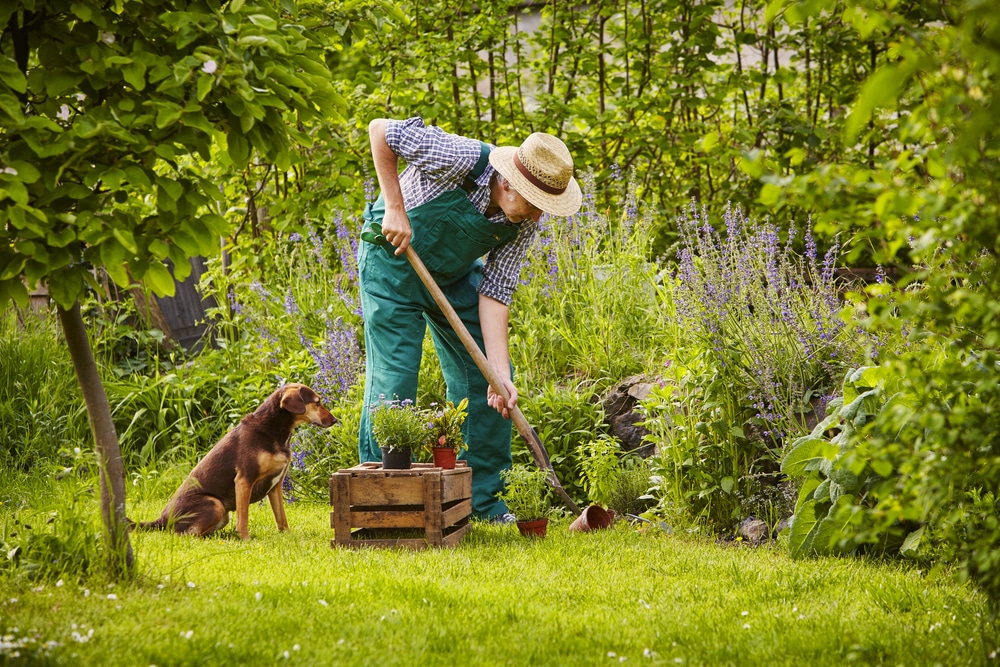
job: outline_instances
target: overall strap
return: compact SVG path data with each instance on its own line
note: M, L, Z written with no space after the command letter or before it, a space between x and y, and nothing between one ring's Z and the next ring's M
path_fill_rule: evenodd
M480 142L480 156L473 168L464 178L461 187L467 194L471 194L478 186L475 181L482 175L488 163L488 156L491 150L490 146L483 142Z

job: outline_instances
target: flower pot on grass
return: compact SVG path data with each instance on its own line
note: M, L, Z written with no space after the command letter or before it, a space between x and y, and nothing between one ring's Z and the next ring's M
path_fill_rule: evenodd
M518 520L516 524L519 531L522 536L530 538L539 537L546 537L548 518L542 518L540 519L528 520L524 521Z
M521 464L517 464L500 473L505 486L504 490L497 494L498 498L506 503L509 511L516 516L519 533L527 537L544 537L547 530L548 517L551 509L547 471L537 467Z

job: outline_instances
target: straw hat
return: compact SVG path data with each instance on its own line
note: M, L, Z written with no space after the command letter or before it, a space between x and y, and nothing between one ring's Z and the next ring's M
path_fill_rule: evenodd
M532 133L519 147L497 147L490 152L489 161L494 168L509 181L513 188L531 204L551 215L562 216L574 215L579 209L582 201L582 194L578 183L573 177L573 161L568 149L560 139L547 133Z

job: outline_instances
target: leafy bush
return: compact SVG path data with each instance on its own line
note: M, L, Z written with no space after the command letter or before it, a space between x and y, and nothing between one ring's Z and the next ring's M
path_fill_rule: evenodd
M778 468L786 442L807 430L806 424L837 389L835 383L845 367L864 358L864 349L841 315L842 305L833 277L836 246L820 261L810 231L804 235L804 256L794 251L795 230L790 230L783 245L775 224L751 222L739 208L727 207L723 216L725 236L712 227L707 212L693 205L679 221L680 245L673 300L680 325L688 335L669 361L664 382L642 403L648 417L644 423L661 456L653 465L658 478L659 511L672 516L672 521L702 521L717 530L727 530L740 518L759 511L754 506Z
M863 367L847 374L843 384L842 395L830 403L828 416L809 434L793 442L782 464L782 472L801 481L794 517L790 525L790 553L794 557L816 554L832 554L854 549L858 544L858 537L863 532L861 508L874 506L873 490L877 483L891 476L896 466L884 459L864 455L872 449L868 438L860 434L869 431L880 413L898 408L906 409L902 394L892 392L889 374L879 367ZM886 540L887 535L879 535L884 548L893 548ZM896 540L894 547L898 549L903 540ZM921 533L912 533L911 542ZM869 527L868 539L874 538Z
M844 399L831 405L831 415L808 436L799 440L791 449L782 467L790 475L805 476L791 529L791 554L832 553L873 546L885 551L957 564L960 576L978 584L995 604L1000 604L1000 503L1000 446L997 442L1000 389L995 381L999 363L995 355L957 354L947 347L930 356L931 346L873 368L863 368L848 375L844 385Z
M637 515L648 509L651 499L647 494L651 485L649 468L646 461L633 455L623 454L618 444L609 438L600 438L580 446L578 452L583 479L590 501L612 509L621 517L628 514Z
M668 294L658 293L659 268L653 263L650 236L651 219L637 204L635 181L628 182L626 199L618 216L596 210L592 176L583 177L585 199L580 212L566 219L544 217L538 239L521 274L522 282L512 305L510 347L519 386L532 387L569 378L592 387L596 393L626 377L643 372L657 361L660 349L674 346L677 336ZM614 185L625 187L624 181Z
M421 448L427 438L428 432L422 414L410 399L387 398L382 395L379 402L370 406L372 430L374 438L380 447L385 447L390 450L406 448L410 448L415 451Z
M590 397L575 389L558 386L554 383L550 383L529 396L522 393L519 404L525 417L535 430L549 455L557 477L568 494L578 503L586 499L586 492L579 474L580 466L580 447L597 437L608 436L601 405L592 401ZM527 446L521 438L514 438L513 457L515 463L530 464L533 460Z

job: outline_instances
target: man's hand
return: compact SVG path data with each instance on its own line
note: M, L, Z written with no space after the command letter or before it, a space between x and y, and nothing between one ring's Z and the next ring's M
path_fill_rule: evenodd
M388 242L393 245L396 249L394 254L398 256L404 253L409 245L412 234L412 229L407 215L405 210L398 210L386 208L381 225L383 234Z
M487 396L488 403L502 415L506 419L510 419L510 412L516 406L518 397L517 389L510 381L505 379L504 382L504 388L508 392L509 399L505 402L503 396L495 392L491 384L488 389Z

